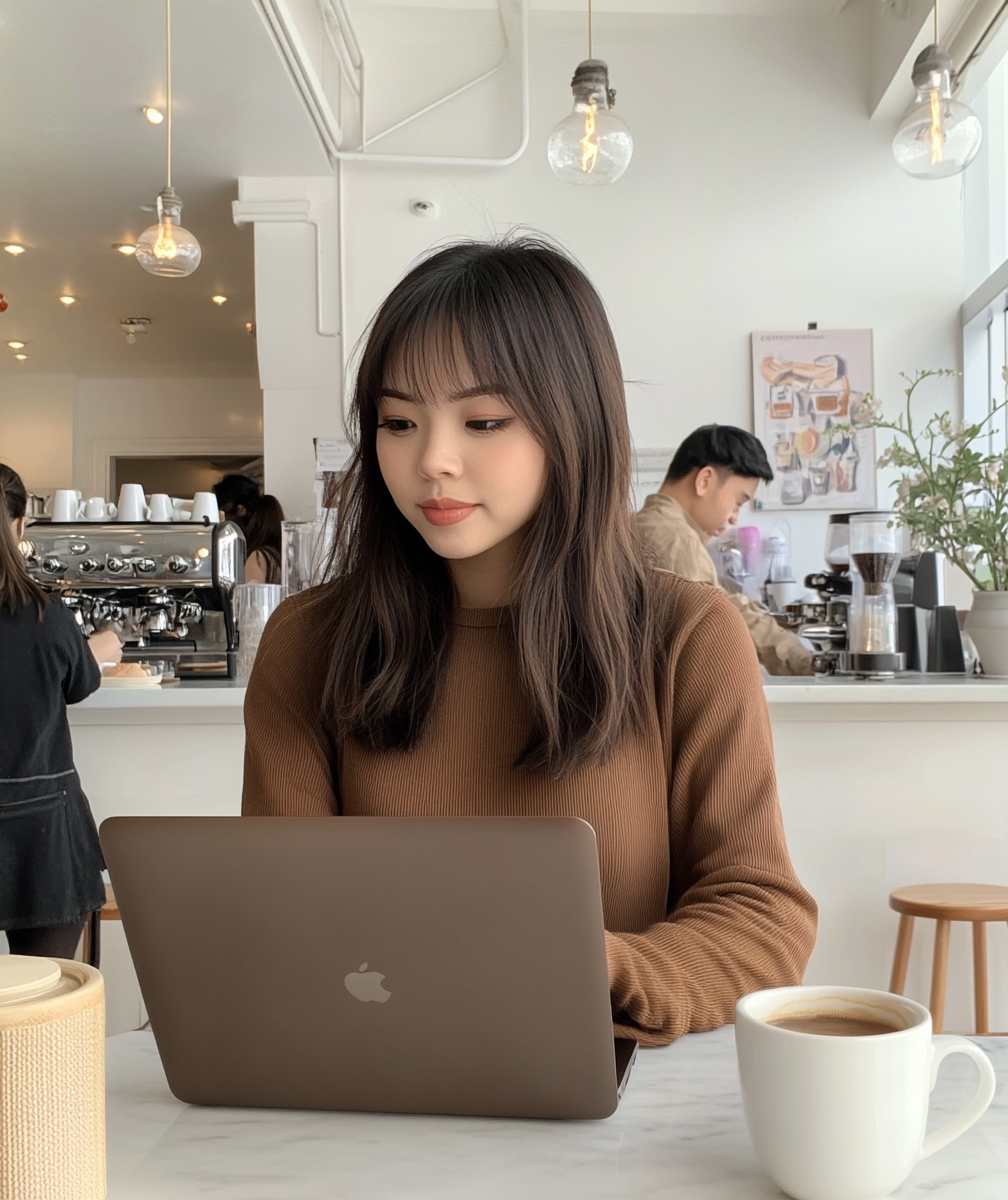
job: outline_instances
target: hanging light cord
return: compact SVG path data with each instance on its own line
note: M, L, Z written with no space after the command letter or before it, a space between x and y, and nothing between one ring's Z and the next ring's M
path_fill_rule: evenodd
M593 13L592 0L588 0L588 58L593 59Z
M171 0L165 0L166 6L166 55L167 95L167 158L166 181L167 187L171 188L171 152L172 130L172 82L171 59Z
M935 0L934 5L934 41L936 45L939 44L939 0Z

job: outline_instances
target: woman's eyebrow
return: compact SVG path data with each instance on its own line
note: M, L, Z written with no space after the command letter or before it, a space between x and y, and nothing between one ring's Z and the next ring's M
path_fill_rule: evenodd
M475 386L451 393L448 399L455 401L486 396L495 396L503 398L507 393L502 386L494 384L486 384Z
M408 394L389 387L383 387L381 390L380 399L395 399L410 403L417 403L416 398Z

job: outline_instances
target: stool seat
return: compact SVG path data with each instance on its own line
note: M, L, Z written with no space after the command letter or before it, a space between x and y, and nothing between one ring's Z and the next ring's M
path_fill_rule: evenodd
M917 885L895 889L890 895L889 904L894 911L904 915L939 920L974 922L1008 921L1008 887L992 885L951 883Z
M933 1032L940 1033L943 1027L949 944L952 921L972 923L973 946L975 1026L977 1034L988 1034L987 969L986 924L995 921L1008 921L1008 887L982 884L949 883L908 886L891 891L889 906L900 915L890 986L891 993L903 994L907 973L915 918L933 919L936 923L930 998Z

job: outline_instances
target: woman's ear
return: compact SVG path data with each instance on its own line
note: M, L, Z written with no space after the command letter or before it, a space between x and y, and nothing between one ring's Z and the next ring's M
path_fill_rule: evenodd
M23 538L26 518L22 517L12 521L11 526L15 543L19 543Z

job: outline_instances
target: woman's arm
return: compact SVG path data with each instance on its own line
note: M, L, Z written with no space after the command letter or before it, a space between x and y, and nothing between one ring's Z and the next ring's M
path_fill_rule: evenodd
M719 595L688 636L672 666L661 707L669 748L670 911L666 920L636 934L606 934L614 1020L645 1045L665 1045L684 1033L714 1028L732 1021L735 1001L750 990L799 983L815 942L816 905L795 876L787 851L777 797L771 730L755 652L745 625L726 597Z
M247 690L244 708L246 737L242 815L320 816L338 814L336 749L326 729L323 715L326 655L303 611L305 599L298 597L284 602L274 613L264 630Z
M264 556L257 550L251 553L246 560L245 567L245 583L267 583L267 569Z

